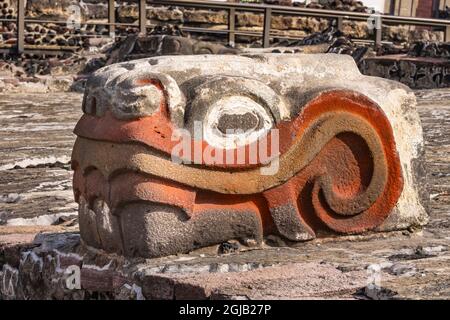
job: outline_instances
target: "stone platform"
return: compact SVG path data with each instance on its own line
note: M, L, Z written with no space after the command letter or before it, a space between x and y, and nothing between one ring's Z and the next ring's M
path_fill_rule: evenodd
M121 256L108 255L101 251L81 246L78 232L55 230L59 232L36 234L32 243L30 234L2 235L2 241L15 243L21 241L25 243L4 245L0 248L2 285L0 291L2 299L320 299L450 299L449 282L449 239L437 237L428 230L410 232L356 236L338 239L317 240L290 248L278 248L269 245L262 249L238 251L217 255L216 246L188 254L148 260L140 259L125 260ZM74 280L78 274L80 281Z
M450 114L450 90L416 91L418 107L424 129L427 167L431 189L430 221L424 229L346 237L338 239L328 238L302 243L290 248L278 248L278 238L267 239L264 248L242 251L231 245L222 245L221 250L230 253L217 255L218 247L210 247L193 253L157 259L136 260L126 266L119 257L80 247L76 221L69 220L75 210L70 183L71 174L67 161L74 138L70 133L79 114L80 96L73 94L54 95L51 100L45 95L0 95L2 103L0 118L2 141L1 148L0 208L3 224L0 228L1 299L20 298L127 299L188 298L211 299L281 298L292 299L319 298L340 299L347 298L366 299L371 298L418 299L422 298L450 299L450 274L449 263L450 227L449 223L450 207L450 147L448 118ZM64 269L72 265L81 265L81 290L70 290L66 288ZM380 280L379 287L368 286L374 277ZM57 119L59 126L47 125ZM59 220L55 217L68 217Z

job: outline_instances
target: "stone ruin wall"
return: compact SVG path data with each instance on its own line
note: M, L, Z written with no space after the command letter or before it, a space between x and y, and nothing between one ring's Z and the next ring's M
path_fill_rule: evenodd
M189 27L205 27L214 30L226 30L228 23L228 15L226 11L199 10L186 8L151 7L147 11L147 18L154 24L160 24L169 23ZM329 20L310 17L292 16L273 15L271 24L272 32L280 36L297 37L304 37L313 33L322 31L327 28L330 24ZM384 40L400 43L416 40L426 40L443 41L443 32L435 32L424 29L420 30L416 30L412 27L402 26L383 26ZM241 31L262 32L264 19L263 14L259 14L248 12L236 12L236 30ZM344 33L356 39L368 39L372 37L365 22L344 21ZM138 16L138 9L136 5L130 4L131 5L119 7L117 11L117 17L120 22L133 22L137 20ZM236 36L237 42L251 44L260 39L244 36ZM217 40L217 37L205 36L201 40Z
M0 54L0 76L9 78L9 81L18 82L17 76L35 81L35 75L44 76L64 76L82 72L86 59L86 53L93 49L94 59L96 51L111 42L107 26L98 24L88 25L84 22L104 22L107 17L107 1L93 0L26 0L26 19L43 19L65 21L69 16L67 9L71 4L78 2L83 9L82 21L80 30L69 30L65 24L46 24L30 23L26 25L25 36L25 43L30 46L68 46L86 49L75 54L62 53L52 57L43 57L27 53L18 58L9 54ZM436 67L434 63L419 63L411 60L405 63L372 59L359 67L364 74L397 80L414 88L447 87L450 80L448 74L448 64ZM152 25L168 25L190 27L204 27L213 30L226 30L228 22L227 12L223 10L205 10L174 7L157 7L147 6L147 17ZM272 32L281 36L302 37L325 30L331 22L326 19L273 15L272 20ZM415 30L413 27L397 26L384 26L384 40L392 41L400 48L416 40L434 41L443 39L443 32L433 32L425 28ZM237 11L236 16L236 30L262 33L264 15ZM138 16L138 8L136 2L119 2L116 11L116 21L122 23L136 23ZM356 39L367 39L371 37L365 22L356 22L344 21L344 33ZM16 42L16 23L3 21L0 25L0 46L14 46ZM17 14L17 0L0 0L0 18L14 19ZM227 44L227 35L210 35L195 33L184 33L189 37L216 43ZM260 47L261 37L236 36L237 47ZM116 36L125 36L138 32L137 27L116 27Z
M100 25L87 26L82 23L80 31L71 31L65 25L47 24L27 24L25 44L34 45L85 46L93 45L99 41L92 41L95 34L108 35L108 27ZM209 10L175 7L153 6L147 5L147 17L151 24L169 24L188 27L204 27L214 30L226 30L228 22L228 16L225 10ZM26 19L44 19L67 20L70 14L67 9L71 4L80 3L83 22L104 21L107 17L107 5L105 1L99 0L27 0L26 5ZM321 31L328 27L330 22L326 19L320 19L309 17L272 15L272 32L280 36L303 37L309 34ZM402 43L414 40L430 40L442 41L444 32L435 32L425 29L416 30L412 27L402 26L384 26L384 40ZM263 26L263 15L247 12L237 12L236 19L236 30L243 31L262 32ZM138 4L131 2L119 2L116 11L116 21L123 23L135 23L138 18ZM360 39L367 39L371 37L366 22L358 22L344 21L344 32L353 38ZM0 44L14 45L16 41L16 26L14 22L3 22L0 26ZM16 17L17 0L0 0L0 18L6 18L11 19ZM245 36L236 36L237 42L246 46L260 44L261 38ZM226 36L201 35L202 40L226 41ZM137 28L118 28L117 34L122 35L137 31ZM80 34L89 36L80 38ZM192 37L199 36L193 32Z

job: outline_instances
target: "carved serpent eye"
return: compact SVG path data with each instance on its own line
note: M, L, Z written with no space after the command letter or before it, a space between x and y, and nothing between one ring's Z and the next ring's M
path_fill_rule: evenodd
M269 131L274 126L274 119L261 104L246 96L229 96L216 101L211 107L204 121L203 128L204 138L210 145L227 149L250 144Z
M219 76L207 80L197 87L191 95L192 99L187 106L185 124L188 129L195 136L201 127L203 138L209 145L220 148L229 149L250 144L266 134L280 119L280 109L284 105L276 93L262 82L247 78L223 76Z

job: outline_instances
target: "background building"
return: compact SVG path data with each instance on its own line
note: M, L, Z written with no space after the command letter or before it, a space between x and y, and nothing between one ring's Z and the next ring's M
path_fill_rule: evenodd
M439 10L445 10L445 6L450 6L450 0L385 0L384 7L384 12L388 14L404 16L431 18L438 17L439 15ZM365 3L374 0L363 1Z
M385 6L385 2L390 1L388 0L363 0L362 2L368 7L373 8L377 11L382 12L384 12Z

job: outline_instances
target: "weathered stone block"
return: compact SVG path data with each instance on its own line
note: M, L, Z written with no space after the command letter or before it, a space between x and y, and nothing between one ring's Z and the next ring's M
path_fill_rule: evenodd
M242 56L213 55L157 57L112 65L98 70L88 81L83 104L84 114L74 130L78 137L73 150L74 190L79 207L81 236L87 245L130 256L156 257L183 252L233 239L260 244L264 236L277 235L289 242L303 241L330 234L353 234L376 230L394 230L424 224L428 218L420 199L426 192L422 167L423 146L422 131L413 93L405 86L395 82L361 75L352 57L330 54L311 55L297 54L290 55L263 54Z

